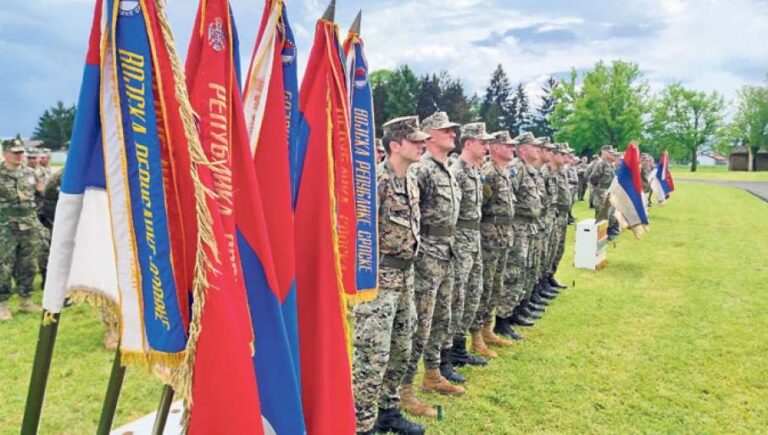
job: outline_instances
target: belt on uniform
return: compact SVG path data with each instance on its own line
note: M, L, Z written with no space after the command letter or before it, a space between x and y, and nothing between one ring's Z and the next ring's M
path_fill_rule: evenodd
M380 267L389 267L401 270L409 270L413 263L413 260L406 260L386 255L383 255L380 260Z
M487 216L482 218L482 223L490 224L507 225L512 225L513 221L513 217L507 216Z
M455 236L455 226L446 226L426 225L422 225L420 231L420 235L431 236Z
M537 220L535 218L528 216L520 216L516 215L513 219L513 222L517 224L528 224L535 223Z
M480 222L471 220L465 220L459 219L457 222L456 226L459 228L469 229L474 230L479 230L480 228Z

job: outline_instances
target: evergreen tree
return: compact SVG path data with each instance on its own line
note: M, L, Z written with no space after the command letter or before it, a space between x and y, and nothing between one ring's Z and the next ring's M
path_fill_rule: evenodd
M440 106L439 101L441 97L442 90L440 85L440 81L435 73L431 76L427 74L421 77L419 87L419 91L416 100L416 113L421 120L433 114Z
M541 136L554 137L555 131L550 124L550 118L554 110L557 101L555 97L554 92L559 84L558 80L550 76L542 88L543 94L539 108L531 117L531 131L537 136Z
M440 93L438 101L438 106L440 110L445 111L453 122L463 124L471 122L474 118L471 101L466 95L464 87L459 79L453 79L447 72L443 71L440 77Z
M384 109L390 119L414 114L417 104L417 96L419 92L420 83L418 78L407 65L403 65L395 71L387 83L387 96L384 105Z
M489 131L494 131L504 129L508 130L513 123L513 117L511 111L511 99L512 91L510 82L500 63L493 73L480 108L479 115L486 124Z
M43 113L38 122L32 137L33 139L42 140L45 147L55 150L63 148L70 139L72 131L76 109L74 105L67 107L59 100L56 105Z
M510 133L513 137L517 135L522 131L526 131L530 130L532 123L528 97L521 82L517 87L514 95L512 98L511 109L512 107L511 113L513 117L513 122L509 129Z

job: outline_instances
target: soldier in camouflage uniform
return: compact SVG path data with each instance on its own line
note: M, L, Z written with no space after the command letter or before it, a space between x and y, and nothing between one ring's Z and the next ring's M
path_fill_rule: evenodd
M47 270L47 265L50 248L52 224L52 220L47 220L42 214L42 209L44 201L44 190L51 178L51 169L49 165L50 155L50 150L46 148L41 148L36 151L37 157L37 164L34 170L35 178L37 184L43 186L43 189L39 189L36 194L37 210L38 219L41 221L38 260L38 267L40 271L42 279L42 285L44 288Z
M539 220L543 211L542 194L536 181L539 151L538 142L531 133L523 133L513 140L517 142L517 157L511 165L511 184L515 199L515 215L513 220L514 240L513 245L509 252L506 269L505 285L509 290L511 297L497 309L500 315L510 319L519 313L523 317L539 318L543 310L542 306L535 304L526 297L528 287L533 285L535 271L533 265L533 256L536 246ZM497 329L497 333L519 340L524 337L509 325L505 330Z
M569 212L573 203L573 197L574 185L569 182L568 175L568 166L565 161L568 154L572 151L565 142L562 144L557 144L557 149L554 154L553 158L554 166L553 170L556 190L553 204L556 214L550 245L545 273L545 278L550 286L554 288L565 288L561 285L553 278L564 253L568 223Z
M509 250L513 243L514 235L512 224L515 211L514 204L515 200L509 177L508 168L513 159L515 142L501 132L495 132L490 151L490 160L483 164L481 171L483 178L483 198L481 232L483 257L483 293L473 327L474 331L482 328L482 337L485 344L508 346L513 343L495 334L506 331L509 320L496 314L494 327L494 312L503 296L505 271Z
M593 205L595 209L595 215L596 219L603 218L608 218L611 232L611 238L615 236L613 212L611 207L607 199L607 193L615 175L615 169L614 164L616 160L616 152L611 145L606 145L601 148L601 158L590 173L589 181L591 190L594 192Z
M588 166L587 157L581 157L581 159L577 159L574 165L577 169L579 179L578 192L578 200L583 201L586 193L587 187L587 176L586 171Z
M589 181L592 172L595 166L596 166L600 159L598 155L593 155L592 158L585 171L585 175L586 183L589 188L589 207L594 209L594 191L593 191Z
M578 199L579 181L577 162L572 153L570 148L567 143L564 143L566 150L570 150L564 154L564 165L570 189L571 197L571 205L568 212L568 225L575 223L575 218L572 214L571 207Z
M353 381L356 406L357 434L370 434L376 431L395 431L399 433L424 434L424 427L405 420L398 408L400 401L399 389L410 357L412 336L416 320L413 262L419 249L419 194L415 178L407 169L413 163L419 160L423 152L424 139L430 137L420 130L417 117L412 116L394 119L384 124L384 144L389 158L378 165L377 172L377 195L379 230L379 287L375 299L355 306L356 325L353 342Z
M33 282L37 267L36 260L40 224L37 220L35 208L35 190L42 187L36 184L33 171L23 165L24 149L20 141L12 140L3 143L4 162L0 166L0 240L0 320L10 320L12 316L7 302L11 294L12 278L16 282L16 290L21 297L20 310L27 312L40 312L41 308L30 299L33 288Z
M461 383L466 380L450 366L448 357L442 347L449 337L453 283L453 246L461 193L458 184L447 167L447 155L455 146L454 141L458 124L452 123L444 112L437 112L423 120L422 130L431 137L426 142L427 151L420 161L409 169L415 176L420 191L421 235L422 248L415 262L415 293L418 321L412 344L412 355L404 381L404 385L412 385L419 362L423 355L425 370L421 390L453 395L465 394L464 388L454 385L450 381Z
M485 365L487 361L482 358L478 358L466 351L466 335L472 326L483 291L483 272L480 227L482 202L482 179L479 169L483 162L488 149L488 143L493 137L486 132L485 123L477 122L464 125L461 129L461 142L462 150L459 159L451 166L451 170L461 190L461 198L454 249L454 280L450 340L446 344L452 364L457 365ZM496 354L486 347L482 341L480 329L472 331L474 350L485 357L492 357Z

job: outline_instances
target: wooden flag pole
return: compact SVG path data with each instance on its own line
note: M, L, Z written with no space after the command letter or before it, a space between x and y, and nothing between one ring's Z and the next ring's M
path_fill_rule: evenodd
M118 402L126 368L120 364L121 355L118 344L118 349L115 353L113 364L101 414L97 431L97 435L108 435L112 425Z
M163 389L154 425L152 431L152 435L161 435L164 431L174 395L174 391L172 387L166 384Z
M60 313L52 313L45 311L43 314L43 319L50 319L51 321L41 323L37 343L23 419L21 430L21 435L33 435L37 433L40 421L45 392L59 323Z

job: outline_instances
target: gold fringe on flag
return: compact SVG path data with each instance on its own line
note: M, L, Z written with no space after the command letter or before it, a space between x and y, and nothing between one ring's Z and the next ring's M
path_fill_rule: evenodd
M192 402L192 381L196 347L201 330L201 317L205 303L207 289L209 285L207 273L216 273L214 262L218 263L219 256L214 237L212 216L207 203L207 198L215 198L215 193L205 187L199 178L198 167L210 165L201 144L194 121L194 113L186 86L184 71L176 51L173 33L164 8L164 0L155 0L164 42L169 53L175 83L174 88L184 129L185 136L188 142L192 164L191 175L194 184L198 230L197 251L193 284L193 302L189 333L184 362L172 375L172 384L185 404L183 423L184 432L187 433ZM205 249L209 249L214 259L209 258Z

